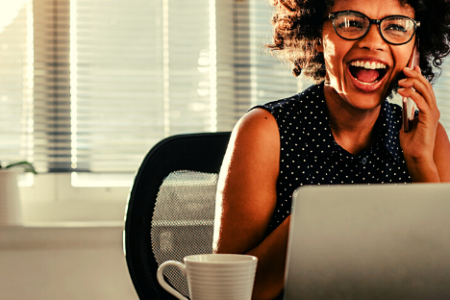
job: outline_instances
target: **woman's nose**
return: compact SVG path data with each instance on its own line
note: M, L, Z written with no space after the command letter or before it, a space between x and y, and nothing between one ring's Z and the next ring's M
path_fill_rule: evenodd
M379 29L379 25L375 24L370 24L369 30L365 36L358 41L358 45L362 48L366 48L373 51L374 50L385 50L388 46L387 42L382 37Z

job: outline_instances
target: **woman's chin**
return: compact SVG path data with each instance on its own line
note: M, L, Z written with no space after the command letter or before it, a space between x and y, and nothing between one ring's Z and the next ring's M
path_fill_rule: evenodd
M332 98L336 98L333 102L337 103L342 102L335 108L348 109L346 110L369 111L374 110L380 106L386 98L383 93L381 88L380 93L376 92L362 92L358 89L355 89L351 82L337 88L331 83L328 87L329 89L327 94Z

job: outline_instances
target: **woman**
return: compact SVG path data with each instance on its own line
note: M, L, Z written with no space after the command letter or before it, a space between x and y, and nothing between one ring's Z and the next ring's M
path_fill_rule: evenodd
M274 19L274 43L271 47L294 64L294 74L298 76L302 72L319 83L300 94L251 109L236 125L224 161L219 181L217 231L215 251L219 253L247 253L259 257L253 299L274 299L282 293L291 197L292 193L299 185L314 184L416 182L450 182L450 144L446 133L439 121L439 113L431 83L437 77L431 65L439 66L442 58L448 54L450 14L448 0L434 0L432 6L422 1L374 0L337 0L333 1L289 0L273 0L277 10ZM408 133L401 130L401 108L384 100L396 91L402 96L411 98L417 104L419 112ZM421 68L407 69L407 64L418 39L420 39Z

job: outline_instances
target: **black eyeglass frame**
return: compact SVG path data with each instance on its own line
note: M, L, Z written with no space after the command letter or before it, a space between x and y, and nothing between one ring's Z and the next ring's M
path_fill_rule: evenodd
M357 40L361 39L365 37L369 31L372 24L378 25L378 29L383 40L390 44L395 45L402 45L410 42L412 38L416 35L417 28L421 25L420 21L417 21L409 17L401 15L393 15L387 16L381 19L372 19L360 12L351 10L347 10L345 11L341 11L330 13L324 20L332 19L333 27L337 35L343 39L348 40ZM365 33L361 37L352 39L341 36L338 32L335 25L335 18L338 13L354 13L359 14L363 16L369 20L369 25ZM392 18L393 17L399 17L406 18L410 20L414 23L414 31L410 38L406 42L400 43L393 43L387 40L384 36L380 25L382 21L388 18Z

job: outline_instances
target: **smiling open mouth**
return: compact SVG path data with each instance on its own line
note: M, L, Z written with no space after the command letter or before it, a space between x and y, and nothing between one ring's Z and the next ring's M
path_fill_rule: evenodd
M379 81L386 75L388 68L385 64L372 62L354 61L350 63L349 70L351 74L355 79L363 84L370 85L375 83Z

